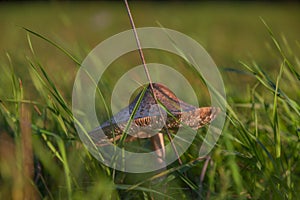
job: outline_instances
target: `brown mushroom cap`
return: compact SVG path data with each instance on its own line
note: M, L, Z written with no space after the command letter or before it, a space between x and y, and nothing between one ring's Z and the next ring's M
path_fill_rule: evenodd
M136 105L139 101L140 96L142 95L139 106L138 106L127 131L128 135L126 139L130 141L136 139L139 133L149 133L151 134L159 132L166 128L172 130L177 129L185 125L193 129L198 129L210 122L214 119L220 110L215 107L205 107L199 108L189 104L177 98L173 92L165 86L157 83L153 83L153 91L158 101L159 106L157 105L152 93L150 85L148 85L145 92L140 92L130 105L119 112L109 120L105 122L97 129L93 130L90 134L94 142L100 144L103 139L110 142L119 140L124 132ZM97 132L100 128L103 130L107 138L101 138L97 137ZM163 118L161 114L161 113L163 113Z

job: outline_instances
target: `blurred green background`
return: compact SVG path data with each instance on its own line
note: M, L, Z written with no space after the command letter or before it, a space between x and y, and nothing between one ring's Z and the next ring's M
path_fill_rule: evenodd
M158 26L160 24L164 27L179 31L191 37L200 43L207 51L220 68L240 68L239 61L250 62L254 61L262 65L272 72L278 71L278 53L274 52L274 47L266 29L259 17L264 19L282 43L287 43L288 52L299 49L300 21L299 4L277 3L223 2L134 2L131 6L133 16L137 27ZM129 20L123 3L113 2L61 2L31 3L20 2L16 3L1 3L0 9L1 25L0 41L1 63L8 63L5 55L6 51L13 57L16 71L26 80L26 68L25 57L31 55L27 42L26 33L21 27L26 27L49 38L68 50L81 61L87 56L88 52L105 39L113 35L130 28ZM38 38L32 37L33 45L38 58L45 64L46 70L69 99L70 94L77 68L68 58L52 46ZM245 92L245 85L250 77L244 75L222 71L225 83L228 87L229 96L241 96L234 93ZM134 59L139 61L139 57L135 55Z

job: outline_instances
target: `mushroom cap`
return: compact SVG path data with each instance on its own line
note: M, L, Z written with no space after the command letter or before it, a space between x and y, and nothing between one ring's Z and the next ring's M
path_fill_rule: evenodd
M115 115L109 120L105 122L98 128L94 130L90 133L94 142L98 143L104 140L111 142L120 139L127 126L127 134L129 134L126 139L128 141L136 139L138 137L149 137L165 129L175 130L183 126L187 126L193 129L198 129L215 119L220 109L215 107L203 107L199 108L189 104L177 98L173 92L164 85L157 83L152 83L153 88L153 92L157 99L158 103L157 105L151 89L150 84L147 87L145 92L141 91L129 105L129 106L123 109ZM107 138L101 138L97 135L98 129L102 129ZM135 107L138 102L140 102L133 116L132 115ZM132 116L132 120L128 127L129 120ZM138 134L143 133L145 134Z

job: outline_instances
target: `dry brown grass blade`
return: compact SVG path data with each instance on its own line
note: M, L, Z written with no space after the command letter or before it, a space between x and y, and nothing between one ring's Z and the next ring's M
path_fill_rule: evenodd
M24 199L37 199L36 192L33 182L34 174L34 165L33 156L32 141L31 120L31 114L30 109L28 104L22 103L20 109L20 121L21 139L22 155L23 187L23 194Z
M149 82L150 88L152 92L153 96L155 100L156 104L160 104L159 103L155 94L154 95L154 90L153 83L150 76L149 71L147 67L143 52L138 35L136 29L135 25L130 9L129 5L127 0L124 0L130 21L134 34L138 48L139 53L144 69L146 75ZM168 138L171 143L172 148L177 156L179 164L182 165L182 162L179 155L177 150L172 140L172 137L167 127L166 126L166 130ZM163 116L161 108L159 108L160 115L163 119ZM155 149L155 145L153 142L153 146ZM160 145L164 145L164 143ZM156 148L155 150L157 150Z

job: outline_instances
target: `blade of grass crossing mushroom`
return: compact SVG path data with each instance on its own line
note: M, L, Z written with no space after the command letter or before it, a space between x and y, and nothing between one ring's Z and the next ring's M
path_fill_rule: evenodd
M144 87L140 96L139 97L137 102L136 105L135 105L133 110L127 123L120 139L120 141L118 145L121 147L122 147L124 142L126 139L129 128L131 124L134 119L134 117L138 108L140 105L141 101L143 98L147 88L145 87ZM112 159L112 163L114 163L117 158L117 155L115 154ZM112 125L112 120L111 123ZM115 137L114 135L113 137Z
M147 88L145 87L144 87L140 96L139 97L137 102L130 116L130 118L126 125L125 130L123 132L122 136L120 140L120 145L122 146L125 139L126 139L127 133L131 123L132 123L133 120L137 110L140 105L141 102L143 98Z

